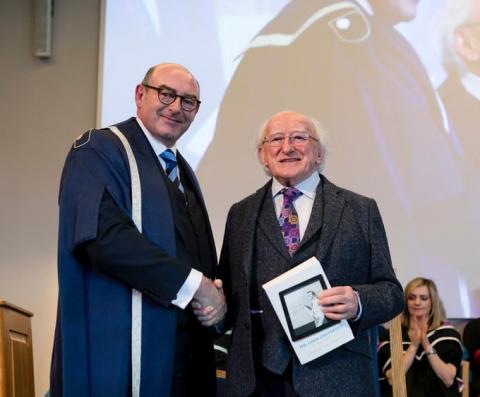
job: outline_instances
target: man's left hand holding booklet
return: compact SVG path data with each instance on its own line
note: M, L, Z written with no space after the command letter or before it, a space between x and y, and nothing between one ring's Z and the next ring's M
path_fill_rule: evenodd
M322 289L331 288L320 261L313 257L264 284L263 287L290 341L301 364L311 361L346 343L354 338L353 334L347 320L335 321L326 318L317 302L317 295Z

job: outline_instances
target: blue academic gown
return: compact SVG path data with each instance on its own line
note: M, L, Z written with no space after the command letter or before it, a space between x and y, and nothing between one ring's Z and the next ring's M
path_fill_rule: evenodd
M135 155L141 180L142 200L143 235L165 253L165 260L157 266L145 269L143 279L134 278L129 286L91 267L76 251L81 244L96 238L100 203L106 190L126 214L131 215L131 194L129 166L125 151L119 139L110 130L93 130L79 137L68 154L63 171L60 189L60 218L58 264L59 290L59 307L52 365L51 389L54 394L69 396L122 396L131 395L131 284L143 293L141 371L141 396L168 396L170 391L176 332L176 309L170 304L191 270L190 264L176 260L175 226L167 191L161 175L161 168L151 147L135 119L130 119L117 125L126 136ZM204 207L198 184L192 170L185 163L186 172Z

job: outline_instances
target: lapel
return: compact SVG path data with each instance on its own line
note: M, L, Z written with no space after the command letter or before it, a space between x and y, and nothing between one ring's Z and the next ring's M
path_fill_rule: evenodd
M310 232L314 234L316 230L321 227L320 238L317 251L317 257L321 263L322 263L332 243L338 229L342 216L345 203L345 199L341 189L332 183L325 177L321 175L323 193L317 194L312 211L312 215L311 219L314 223L311 227L308 225L307 229L311 228ZM316 205L317 198L322 199L323 197L323 211ZM321 217L323 212L323 219L317 219ZM313 210L316 212L314 216Z
M177 161L177 167L178 173L180 180L188 178L189 183L190 182L192 186L194 191L203 207L203 198L201 194L200 187L192 169L190 167L188 163L177 149L176 155Z
M274 248L288 261L290 261L291 257L285 244L276 214L273 201L271 194L271 183L270 188L265 196L263 203L260 207L260 211L258 219L258 228L266 237Z
M189 219L189 214L188 203L194 199L191 195L196 195L196 186L193 182L191 175L187 171L186 161L177 150L176 154L178 175L182 184L184 191L182 192L179 187L170 181L164 169L160 166L163 181L170 191L171 195L171 200L175 200L171 204L176 210L177 214L174 213L174 225L177 232L177 236L183 241L184 248L191 246L192 241L188 241L194 237L188 230L195 232L195 230L191 228L192 225ZM193 191L191 192L188 186L193 186Z
M319 232L322 227L323 220L324 214L324 193L323 180L321 180L317 187L315 196L309 221L303 237L301 241L299 246L299 250L311 240Z
M150 170L157 169L160 174L167 175L160 163L156 154L135 118L133 117L124 122L117 124L117 126L125 135L134 149L134 153L138 164L148 164L148 169ZM166 195L167 193L165 184L158 184L162 192L162 195Z
M151 240L164 249L171 255L175 255L175 235L173 232L175 225L172 209L169 200L165 200L169 195L164 179L162 177L165 173L154 151L140 127L135 118L131 118L116 125L127 138L131 146L134 153L139 171L142 189L142 225L143 233L147 235ZM158 219L163 219L160 226Z
M197 179L193 170L188 163L181 153L177 149L177 159L179 176L181 180L187 178L191 184L195 197L199 204L201 208L203 215L203 219L207 226L208 233L208 237L210 241L210 252L216 264L217 262L217 254L216 250L210 222L204 199Z
M321 182L318 186L309 221L304 235L299 247L299 250L317 236L320 235L316 251L319 261L323 260L329 248L332 243L342 216L345 201L342 190L328 180L325 176L321 175ZM291 258L285 245L277 219L271 195L271 180L266 185L257 191L252 200L253 205L245 216L248 219L258 220L257 225L251 225L252 229L256 227L264 234L271 244L286 260L290 261ZM254 247L254 233L245 247ZM251 263L251 256L245 266Z
M134 151L138 166L144 168L143 173L139 168L142 185L142 193L147 193L144 189L147 185L150 190L148 194L142 194L142 203L142 207L147 207L151 208L154 204L149 201L155 197L170 198L181 203L185 202L185 197L169 179L160 163L156 154L135 118L130 119L117 125L119 129L123 132L128 139ZM183 240L185 246L188 246L188 235L185 230L190 226L185 224L186 218L181 223L179 218L174 216L173 204L170 200L162 200L161 206L164 207L168 214L168 218L164 219L165 224L169 224L177 231L177 235ZM204 206L196 179L186 161L177 150L177 162L181 162L182 167L185 171L180 178L188 178L192 185L203 207ZM171 238L170 243L172 247L176 247L174 233L168 233ZM143 217L144 223L149 221ZM154 194L153 189L159 191ZM143 182L148 182L145 186ZM156 206L160 206L157 202ZM159 172L152 172L156 170Z
M251 279L253 249L255 245L255 233L257 229L264 233L275 249L287 260L291 259L282 237L271 198L271 179L251 197L243 213L238 215L245 220L243 229L236 230L241 236L244 269L247 281ZM341 219L345 202L342 190L332 183L321 174L322 183L318 186L310 220L300 246L305 245L316 236L321 228L320 239L315 253L321 264L333 241Z
M244 212L238 214L239 220L238 224L232 223L232 228L239 236L243 236L239 240L241 245L242 263L247 282L250 283L251 277L253 258L253 252L255 245L255 237L257 232L257 228L262 228L262 220L259 218L264 201L268 202L271 197L271 179L264 186L259 189L251 196L245 207L239 209ZM273 209L273 204L271 203L273 214L273 218L275 218L275 213ZM267 224L271 222L271 220L267 220ZM238 227L238 225L242 225L242 227Z

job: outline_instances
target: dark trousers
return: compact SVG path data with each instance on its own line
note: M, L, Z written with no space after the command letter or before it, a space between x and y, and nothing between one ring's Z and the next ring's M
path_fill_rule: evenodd
M254 360L256 383L255 390L251 397L294 397L298 395L293 391L292 381L292 359L283 374L277 374L270 371L263 366L262 361L262 345L264 337L264 332L262 322L261 315L255 314L252 317L252 344Z
M213 339L208 329L201 326L195 319L187 324L177 326L175 352L175 356L171 390L171 397L190 397L197 396L216 397L216 381L215 366L213 346Z
M252 397L294 397L298 395L293 391L292 380L291 365L290 363L286 370L283 374L279 375L272 372L262 366L256 368L256 387Z

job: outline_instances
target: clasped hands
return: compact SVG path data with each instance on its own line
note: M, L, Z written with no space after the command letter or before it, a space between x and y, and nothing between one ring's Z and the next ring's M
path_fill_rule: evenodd
M430 351L431 347L427 337L428 327L428 318L424 317L418 319L417 316L411 315L409 319L409 324L408 335L410 339L412 345L417 349L421 344L425 351Z
M191 305L194 313L201 324L207 327L214 325L223 320L227 310L224 293L223 292L223 284L220 279L216 279L213 281L202 275L202 280L198 289L193 298Z

